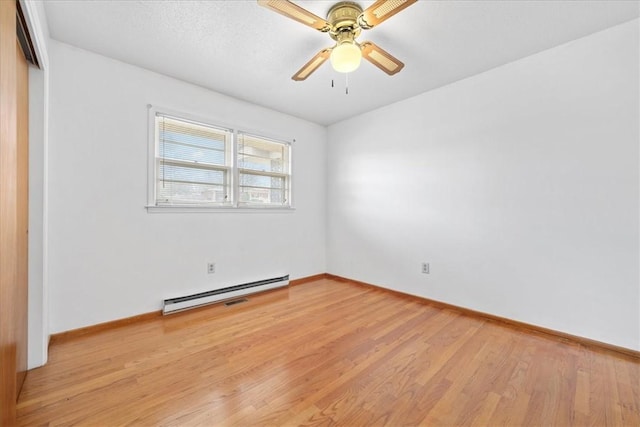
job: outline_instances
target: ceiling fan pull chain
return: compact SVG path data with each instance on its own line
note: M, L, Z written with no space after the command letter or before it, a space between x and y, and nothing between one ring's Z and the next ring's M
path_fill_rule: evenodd
M348 73L345 73L345 94L347 95L349 94L348 83Z
M333 89L334 85L334 81L332 78L331 82L331 86Z

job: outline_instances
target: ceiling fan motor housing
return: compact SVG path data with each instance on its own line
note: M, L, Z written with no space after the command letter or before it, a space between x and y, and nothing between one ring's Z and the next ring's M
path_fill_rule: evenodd
M363 12L362 8L356 3L346 1L335 4L329 11L327 15L327 21L331 24L330 36L339 43L343 42L345 38L354 39L361 33L361 29L357 21L358 16Z

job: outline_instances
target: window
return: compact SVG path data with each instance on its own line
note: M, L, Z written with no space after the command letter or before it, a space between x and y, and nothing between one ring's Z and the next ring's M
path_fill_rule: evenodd
M231 201L231 131L173 118L158 113L155 118L156 124L157 146L155 187L156 191L156 205L223 204Z
M240 207L291 208L291 144L237 130L217 126L152 110L151 120L153 140L150 149L150 183L149 207L185 207L236 208Z
M289 145L242 133L238 133L238 141L239 203L244 204L277 205L286 205L288 201L290 174L289 176Z

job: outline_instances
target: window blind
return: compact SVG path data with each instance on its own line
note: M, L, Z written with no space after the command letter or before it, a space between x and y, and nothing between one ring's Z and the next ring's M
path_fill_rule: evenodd
M188 204L217 205L231 202L230 192L231 170L231 131L181 119L175 118L158 113L156 117L157 152L156 161L156 205L183 205Z

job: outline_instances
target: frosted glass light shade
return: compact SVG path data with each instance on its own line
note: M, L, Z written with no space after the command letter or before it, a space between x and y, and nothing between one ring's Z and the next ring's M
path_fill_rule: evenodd
M356 70L359 66L362 58L362 54L359 46L354 43L342 43L335 47L331 52L330 59L332 65L335 71L343 73L348 73Z

